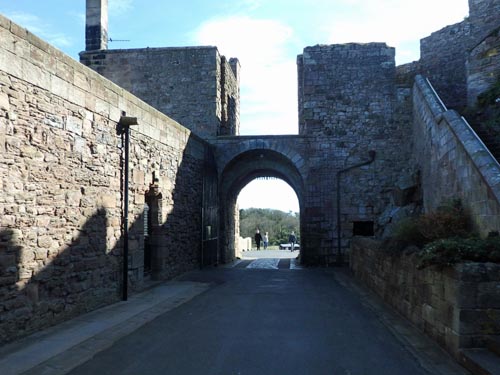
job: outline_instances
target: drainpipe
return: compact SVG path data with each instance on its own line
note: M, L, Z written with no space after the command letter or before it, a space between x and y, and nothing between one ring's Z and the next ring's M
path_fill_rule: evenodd
M343 257L341 249L341 200L340 189L341 185L340 182L340 178L341 174L346 172L360 167L366 165L371 164L375 159L376 152L374 150L370 150L368 154L369 154L370 159L368 160L337 171L336 175L337 189L336 193L337 209L337 251L336 260L337 266L341 266L343 263Z
M124 111L117 125L117 134L122 136L122 144L124 144L124 179L123 198L124 202L122 215L123 231L124 242L123 249L123 282L122 297L123 301L127 301L128 295L128 261L129 245L128 226L129 228L128 219L128 205L129 175L129 160L130 126L138 124L136 117L126 117Z

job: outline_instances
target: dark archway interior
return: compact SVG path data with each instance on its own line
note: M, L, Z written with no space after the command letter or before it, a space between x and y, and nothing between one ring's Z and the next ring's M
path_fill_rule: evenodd
M237 196L240 192L248 183L257 178L262 177L273 177L281 179L289 184L296 193L300 206L302 206L303 182L301 175L291 160L281 153L271 150L258 149L245 152L239 155L230 162L223 170L220 177L220 198L221 220L220 224L221 236L221 260L224 264L235 259L235 231L237 223L235 221Z

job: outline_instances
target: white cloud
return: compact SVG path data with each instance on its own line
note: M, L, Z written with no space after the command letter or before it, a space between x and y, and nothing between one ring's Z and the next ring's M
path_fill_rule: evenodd
M50 44L62 49L72 46L74 43L73 39L66 34L52 31L51 25L45 22L39 17L32 14L21 12L16 12L5 15L18 24L46 41Z
M238 57L242 68L241 79L241 134L274 134L297 133L296 102L297 83L296 72L295 55L287 53L287 46L290 42L293 34L292 29L286 25L275 20L261 19L255 19L243 16L236 16L227 18L210 20L201 25L194 34L194 44L216 45L221 53L229 57ZM266 119L262 118L261 113L266 113Z
M357 4L348 14L332 15L332 19L322 27L329 36L328 43L367 42L384 42L396 48L398 59L407 61L419 59L418 49L413 48L409 49L404 47L429 35L447 25L462 21L468 10L467 0L449 0L445 1L425 0L406 2L391 0L380 0L376 2L371 0L345 0L343 2Z

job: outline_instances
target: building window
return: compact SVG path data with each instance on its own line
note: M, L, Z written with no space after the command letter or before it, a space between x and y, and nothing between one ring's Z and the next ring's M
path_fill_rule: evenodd
M374 236L374 222L372 221L354 221L353 224L353 236Z

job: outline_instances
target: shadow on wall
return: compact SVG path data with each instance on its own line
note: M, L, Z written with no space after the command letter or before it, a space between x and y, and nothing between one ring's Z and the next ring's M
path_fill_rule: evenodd
M122 252L123 243L118 218L105 208L100 208L81 226L77 217L71 224L68 213L64 213L67 221L61 227L47 222L46 227L14 228L5 228L0 231L0 345L121 299L123 273ZM207 147L203 142L190 140L178 158L157 165L166 165L166 169L160 169L159 188L162 193L161 207L157 214L160 224L155 232L156 242L152 250L151 265L157 279L168 279L199 266L201 243L201 215L203 184L203 157ZM129 269L128 276L130 291L141 290L144 285L145 248L144 203L146 183L130 185L130 212L133 218L129 233ZM165 157L159 149L152 152L159 158ZM141 159L136 158L138 166Z
M169 279L182 273L199 267L200 263L202 232L202 210L204 187L204 171L206 170L205 155L210 152L209 146L197 139L191 135L181 155L172 159L169 163L164 162L158 165L169 164L154 174L158 176L157 187L153 181L145 195L148 205L149 225L145 228L149 235L146 240L143 236L144 230L138 224L136 232L132 231L134 237L140 240L136 249L137 263L132 258L132 266L140 277L141 267L151 268L152 279ZM145 256L145 240L150 244L151 257ZM156 190L156 194L161 199L151 199L151 190ZM139 222L144 223L144 214ZM145 264L149 260L151 264Z
M6 342L103 305L117 300L119 296L119 269L120 259L115 249L107 252L106 239L107 218L105 209L99 209L82 227L65 236L68 242L56 241L48 230L46 235L41 234L32 239L23 237L32 235L17 229L3 229L0 234L0 343Z

